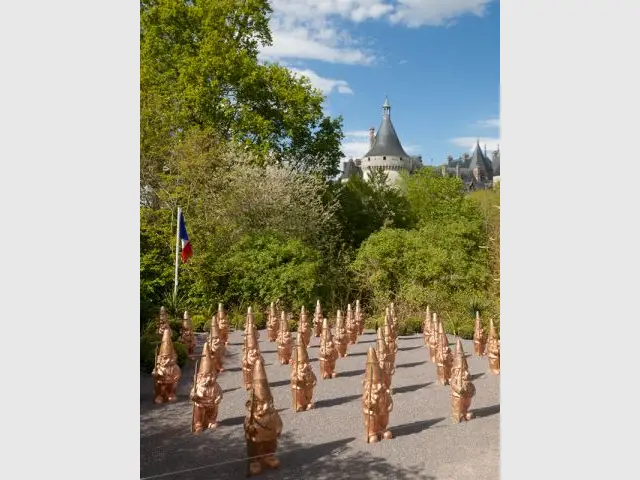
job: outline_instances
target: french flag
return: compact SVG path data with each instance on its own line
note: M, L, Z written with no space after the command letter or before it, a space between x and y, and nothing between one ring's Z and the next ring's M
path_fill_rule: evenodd
M181 242L182 247L181 256L182 262L186 263L193 254L192 246L191 246L188 235L184 218L184 217L181 211L179 222L179 235Z

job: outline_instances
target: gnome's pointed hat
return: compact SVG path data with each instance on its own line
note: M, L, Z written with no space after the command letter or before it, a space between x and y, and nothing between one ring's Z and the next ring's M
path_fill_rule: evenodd
M198 372L199 375L204 375L215 374L214 366L210 348L208 342L205 342L203 349L202 354L200 361Z
M222 302L219 302L218 307L218 312L223 313L224 313L223 304Z
M250 329L248 327L249 325L253 325L254 323L254 319L252 309L252 307L248 307L248 309L245 322L245 333L248 333Z
M192 328L191 318L187 311L185 311L183 315L183 326L184 326L188 328Z
M306 347L301 335L298 334L296 338L296 362L309 363L309 359Z
M162 339L159 351L159 356L168 356L175 355L175 352L171 338L171 331L166 328L163 332Z
M214 316L211 321L210 336L212 338L219 338L220 333L219 332L219 326L215 316Z
M325 341L331 339L332 337L331 331L329 327L328 320L327 318L323 318L322 325L322 334L321 338L325 340Z
M306 325L307 321L307 314L306 310L304 306L302 306L300 316L300 320L301 324L303 321Z
M336 329L339 328L343 327L343 319L341 310L337 310L336 319Z
M377 347L379 351L383 351L386 352L387 348L386 342L385 342L383 333L382 328L378 327L377 331L376 342Z
M316 304L315 311L316 314L321 316L322 314L321 304L319 299L318 299Z
M160 318L167 318L168 314L166 308L163 306L161 306L160 313Z
M382 381L382 373L376 352L373 347L369 347L367 357L366 369L365 376L365 380L373 383L377 383Z
M279 324L279 330L282 331L289 331L289 328L288 323L286 318L286 314L283 310L281 313L281 318Z
M489 335L495 339L497 339L497 333L492 317L490 320L490 331Z
M356 310L359 310L360 308L360 301L361 300L357 299L355 305Z
M268 382L263 360L259 358L255 362L253 372L252 386L255 399L264 402L271 402L273 399Z
M468 365L465 354L463 348L462 343L460 338L458 338L456 344L455 361L455 365L463 369L464 370L468 370Z

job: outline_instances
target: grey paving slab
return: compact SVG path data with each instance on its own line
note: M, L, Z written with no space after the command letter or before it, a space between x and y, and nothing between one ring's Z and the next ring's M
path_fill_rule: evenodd
M316 408L307 412L294 413L290 408L291 400L289 377L290 368L277 362L276 344L267 342L265 330L260 332L260 345L276 406L280 411L284 425L278 456L282 462L281 469L256 477L274 479L354 479L495 480L499 478L499 454L500 378L489 373L487 359L470 356L468 362L477 390L471 408L479 417L467 423L453 424L451 420L450 388L436 384L436 367L431 363L421 335L400 337L393 386L394 409L390 419L390 428L396 438L376 444L364 444L364 428L361 410L362 385L368 346L375 346L375 333L369 329L356 345L349 345L349 355L337 362L338 375L335 379L321 380L317 358L319 339L314 337L308 350L318 382L314 393ZM197 436L190 433L192 405L188 399L193 373L193 362L185 366L178 390L178 402L157 406L152 403L153 384L150 375L141 374L140 432L141 436L141 478L222 480L246 478L246 449L243 426L247 393L242 386L241 357L242 353L242 331L231 332L225 368L217 380L225 393L219 412L220 427ZM466 353L472 353L472 341L463 341ZM205 337L198 335L198 354Z

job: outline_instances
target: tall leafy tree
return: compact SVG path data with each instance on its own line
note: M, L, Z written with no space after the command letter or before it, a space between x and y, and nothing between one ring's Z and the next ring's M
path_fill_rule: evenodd
M267 0L142 0L141 5L141 175L143 182L152 184L172 153L175 145L190 129L211 129L225 139L231 139L257 154L256 158L262 162L287 162L301 169L318 171L328 176L337 174L342 136L342 119L325 117L322 108L323 96L304 78L298 78L287 69L277 64L261 64L258 60L259 48L272 42L268 24L271 9Z

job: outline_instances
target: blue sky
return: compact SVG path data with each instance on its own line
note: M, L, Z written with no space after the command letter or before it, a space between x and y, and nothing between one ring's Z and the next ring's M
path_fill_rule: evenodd
M329 115L343 115L346 138L342 148L346 156L362 156L368 148L368 127L379 128L385 94L390 98L392 120L403 145L409 154L422 154L424 164L443 162L447 154L457 156L473 147L477 139L491 151L499 144L500 48L500 5L498 0L270 0L274 12L271 21L274 44L260 51L262 60L282 63L298 74L307 76L327 97L324 108Z

